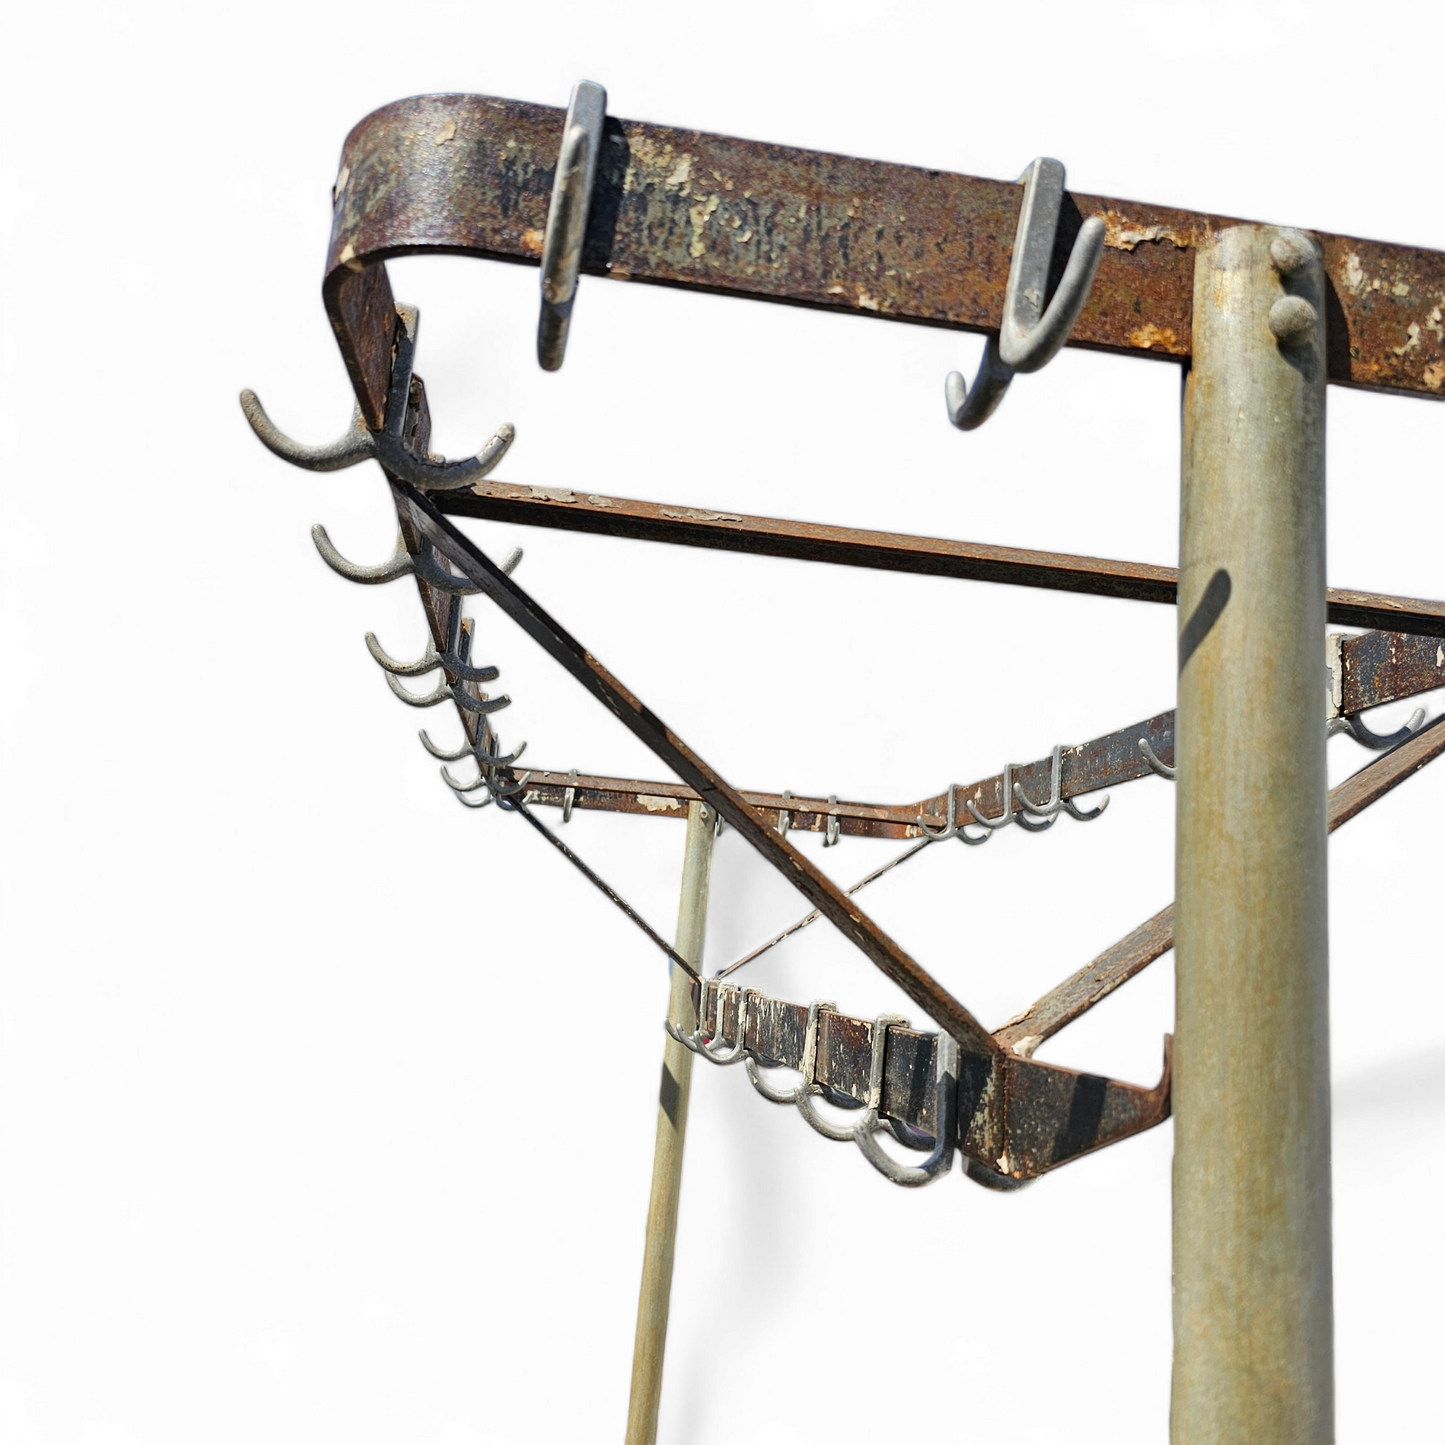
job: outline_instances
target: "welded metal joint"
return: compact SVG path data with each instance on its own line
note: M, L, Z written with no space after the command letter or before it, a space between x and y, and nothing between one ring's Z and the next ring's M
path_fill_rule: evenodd
M600 85L583 79L574 87L568 106L542 248L541 271L541 304L537 340L538 362L545 371L556 371L563 365L595 178L601 149L606 108L606 90Z
M951 372L946 381L946 400L950 422L962 431L980 426L999 405L1015 373L1037 372L1055 356L1068 338L1087 299L1103 252L1106 227L1102 217L1088 217L1079 231L1055 295L1045 309L1044 300L1064 198L1065 167L1058 160L1038 157L1022 177L1024 192L1006 290L1002 325L997 338L989 336L978 375L970 388L960 372Z

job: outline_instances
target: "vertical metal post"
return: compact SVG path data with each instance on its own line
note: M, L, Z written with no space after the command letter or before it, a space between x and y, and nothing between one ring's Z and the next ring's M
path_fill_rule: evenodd
M634 1351L625 1445L655 1445L662 1379L693 1055L669 1036L665 1044ZM702 961L716 815L704 803L689 804L681 893L675 950L697 968ZM696 1025L689 978L672 965L669 1018L686 1032Z
M1318 250L1307 235L1271 227L1238 225L1207 238L1196 256L1192 361L1184 399L1177 750L1177 1030L1174 1060L1174 1355L1171 1414L1172 1445L1324 1445L1333 1440L1333 1404L1326 879L1324 476L1325 369L1324 280Z

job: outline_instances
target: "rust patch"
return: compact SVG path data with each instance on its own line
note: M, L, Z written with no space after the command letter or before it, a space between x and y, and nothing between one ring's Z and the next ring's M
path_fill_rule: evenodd
M1130 219L1112 210L1106 210L1102 215L1106 227L1105 240L1106 247L1131 253L1141 243L1167 241L1177 248L1188 248L1192 243L1192 236L1182 234L1171 226L1156 223L1147 224Z
M1130 345L1147 350L1159 350L1173 354L1179 349L1178 338L1173 328L1161 327L1153 323L1149 323L1132 331L1129 335Z
M533 254L540 256L543 249L545 238L545 231L534 227L528 227L521 232L521 243L524 249Z

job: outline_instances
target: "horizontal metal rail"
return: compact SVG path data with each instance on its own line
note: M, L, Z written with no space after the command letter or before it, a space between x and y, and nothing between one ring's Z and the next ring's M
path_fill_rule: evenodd
M1178 575L1174 567L755 516L707 508L632 500L565 488L530 486L487 479L470 489L436 494L432 499L445 514L594 534L906 573L949 577L1175 605ZM1332 587L1327 593L1328 621L1343 626L1386 628L1421 636L1445 637L1445 603Z
M1355 713L1445 686L1445 646L1432 638L1374 632L1344 639L1341 650L1343 711ZM777 793L745 791L740 795L775 828L786 812L790 831L827 832L831 822L839 835L897 839L921 837L920 819L933 829L945 823L947 791L912 803L880 804ZM684 784L528 768L528 803L685 820L688 804L698 796ZM1159 762L1173 765L1173 710L1061 751L1061 796L1070 798L1153 775L1138 747L1146 739ZM956 789L960 809L967 798L992 817L1001 814L1003 777L1000 773ZM1052 760L1044 758L1012 767L1012 776L1029 798L1045 799L1050 793Z
M1022 194L1020 184L860 159L608 117L580 266L584 273L823 309L864 317L980 332L999 331ZM395 307L382 261L391 256L436 252L539 265L564 124L563 109L486 96L451 94L407 98L375 110L353 129L342 148L324 290L326 304L367 422L381 426L395 323ZM1199 243L1234 219L1100 196L1069 193L1056 239L1052 273L1059 274L1085 218L1098 215L1105 223L1105 254L1069 344L1179 362L1191 355L1194 263ZM1430 397L1445 397L1445 253L1318 232L1327 275L1328 376L1335 383Z

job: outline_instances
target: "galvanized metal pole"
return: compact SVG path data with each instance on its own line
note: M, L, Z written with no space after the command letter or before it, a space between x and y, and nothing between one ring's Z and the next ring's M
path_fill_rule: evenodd
M1193 363L1185 387L1182 468L1176 898L1177 1030L1174 1060L1174 1348L1170 1437L1175 1445L1321 1445L1333 1440L1332 1306L1326 882L1324 471L1325 379L1324 277L1317 247L1302 232L1238 225L1210 236L1198 249L1194 284Z
M655 1445L663 1369L693 1055L669 1036L665 1044L634 1353L625 1445ZM678 925L674 949L697 968L702 961L716 814L703 803L689 803ZM672 965L669 1018L684 1031L691 1031L696 1023L689 978Z

